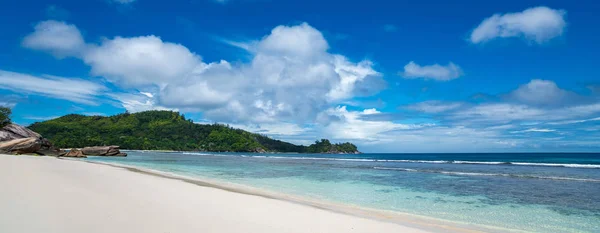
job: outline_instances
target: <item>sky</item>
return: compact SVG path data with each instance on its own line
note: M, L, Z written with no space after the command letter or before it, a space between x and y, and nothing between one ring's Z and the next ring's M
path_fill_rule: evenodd
M13 108L13 122L25 125L73 113L108 116L128 111L177 110L198 124L217 122L299 144L309 144L320 138L328 138L335 142L353 142L364 152L600 152L600 27L600 3L596 1L448 1L442 0L402 1L182 0L163 1L149 0L98 0L14 1L0 0L0 105Z

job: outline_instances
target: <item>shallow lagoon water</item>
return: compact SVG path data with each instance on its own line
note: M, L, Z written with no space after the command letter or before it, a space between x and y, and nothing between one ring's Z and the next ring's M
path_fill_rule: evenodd
M600 232L600 154L373 154L351 155L305 154L199 153L170 153L129 151L129 157L92 157L88 160L135 166L189 176L214 179L222 181L247 185L274 191L352 205L395 211L458 222L537 232Z

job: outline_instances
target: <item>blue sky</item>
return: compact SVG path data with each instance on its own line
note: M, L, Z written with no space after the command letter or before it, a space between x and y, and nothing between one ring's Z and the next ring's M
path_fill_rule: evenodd
M25 1L0 1L0 23L0 105L13 107L13 121L24 125L68 114L107 115L156 109L176 109L198 123L219 122L297 143L308 144L319 138L354 142L365 152L484 152L519 151L600 151L600 75L598 62L600 31L596 26L600 19L600 4L594 1L413 1L338 1L200 0L170 1L130 0L52 1Z

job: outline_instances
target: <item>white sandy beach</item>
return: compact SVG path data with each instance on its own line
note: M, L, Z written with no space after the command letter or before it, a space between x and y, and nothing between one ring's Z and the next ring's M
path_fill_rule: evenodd
M303 232L427 232L420 229L397 224L348 215L290 202L195 185L191 183L134 172L121 168L75 161L57 159L52 157L39 157L0 155L0 232L9 233L48 232L67 233L94 232L171 232L175 233L188 232L260 232L264 233Z

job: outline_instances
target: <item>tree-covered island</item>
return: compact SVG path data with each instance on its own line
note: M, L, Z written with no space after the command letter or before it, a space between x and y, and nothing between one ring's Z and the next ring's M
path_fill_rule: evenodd
M62 148L80 148L88 146L109 145L118 145L123 149L156 150L235 152L285 152L308 153L360 153L353 143L339 143L335 144L326 139L322 139L309 146L298 145L270 138L264 135L233 128L222 124L196 124L178 112L166 111L147 111L136 113L125 113L107 117L103 116L88 116L73 114L42 122L38 122L28 126L32 130L39 133L52 142L54 146Z

